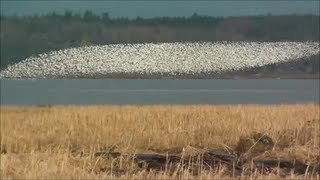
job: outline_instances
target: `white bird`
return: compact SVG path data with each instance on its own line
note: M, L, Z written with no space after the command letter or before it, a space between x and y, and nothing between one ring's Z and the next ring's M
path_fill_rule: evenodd
M160 74L174 76L178 74L186 74L195 75L201 73L217 73L228 70L238 70L250 67L254 67L277 63L285 62L317 54L319 53L319 42L236 42L232 43L224 42L219 42L211 43L208 42L204 43L166 43L156 44L152 43L138 44L118 44L99 46L90 46L66 49L50 52L31 57L8 67L0 72L0 78L33 78L37 79L46 78L92 77L98 74L100 76L109 76L116 73L129 74L133 73L145 75Z

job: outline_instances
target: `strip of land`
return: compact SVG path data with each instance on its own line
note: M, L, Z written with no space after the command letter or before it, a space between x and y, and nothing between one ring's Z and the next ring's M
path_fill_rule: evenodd
M66 10L65 14L61 14L53 12L45 15L25 16L9 16L1 15L1 53L0 70L5 69L9 65L17 63L26 58L39 54L62 49L92 45L116 44L131 43L140 43L187 42L200 42L204 41L208 42L227 41L271 42L288 41L300 42L307 41L319 42L319 15L271 15L232 17L212 17L204 15L194 14L188 17L166 17L144 18L138 17L131 19L125 18L113 18L107 12L103 14L95 14L94 12L88 11L83 14L77 14Z
M320 77L320 59L319 54L305 58L283 63L275 64L268 65L254 68L250 68L239 71L229 72L222 73L218 78L227 79L319 79Z

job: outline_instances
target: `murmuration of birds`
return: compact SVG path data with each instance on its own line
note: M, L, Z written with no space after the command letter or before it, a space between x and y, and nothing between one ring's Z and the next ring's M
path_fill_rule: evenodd
M14 79L29 78L33 79L56 78L87 78L102 77L111 78L115 74L135 74L147 76L157 74L173 78L180 74L186 74L193 75L211 73L218 73L226 71L234 71L257 67L272 64L287 62L314 55L319 54L319 42L216 42L212 43L206 42L200 43L154 43L132 44L115 44L99 46L89 46L76 48L72 48L49 52L30 57L15 64L9 66L0 72L0 79Z

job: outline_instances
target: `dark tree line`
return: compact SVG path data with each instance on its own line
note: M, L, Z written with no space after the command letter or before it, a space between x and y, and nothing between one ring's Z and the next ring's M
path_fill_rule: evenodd
M40 16L36 15L30 16L7 16L1 15L1 64L0 69L4 68L11 64L15 63L30 56L49 51L72 47L77 47L87 45L103 44L124 43L163 42L182 42L186 41L190 42L199 41L267 41L319 41L319 16L311 15L292 15L276 16L268 15L258 16L226 17L228 18L218 17L202 16L195 13L189 17L163 17L147 18L137 17L132 19L126 18L111 18L108 13L104 13L97 15L90 11L80 14L75 14L71 11L67 11L63 14L51 13Z

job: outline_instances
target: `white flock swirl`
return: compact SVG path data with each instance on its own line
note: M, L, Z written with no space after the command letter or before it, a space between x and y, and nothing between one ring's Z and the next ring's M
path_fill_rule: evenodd
M165 74L173 77L178 74L193 74L229 71L261 66L289 61L317 54L319 53L319 42L219 42L214 43L162 43L156 44L152 43L142 44L118 44L99 46L91 46L67 49L41 54L37 56L28 58L16 64L10 66L0 72L0 78L58 78L81 77L91 77L96 75L109 77L108 76L119 73L126 74L134 73L147 75L158 74Z

